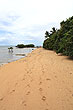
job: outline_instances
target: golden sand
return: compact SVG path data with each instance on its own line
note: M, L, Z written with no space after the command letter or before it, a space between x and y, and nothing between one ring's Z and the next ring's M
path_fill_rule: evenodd
M42 48L41 48L34 50L32 53L28 54L28 56L17 61L9 63L0 67L0 110L73 110L73 60L69 60L68 57L64 56L57 55L56 53L52 51L45 50Z

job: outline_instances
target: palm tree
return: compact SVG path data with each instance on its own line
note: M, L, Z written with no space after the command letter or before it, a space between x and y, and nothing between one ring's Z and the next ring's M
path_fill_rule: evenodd
M50 31L51 33L52 34L56 32L55 26L54 28L53 26L52 31Z
M47 30L45 33L45 36L46 34L45 38L49 38L50 36L50 34Z

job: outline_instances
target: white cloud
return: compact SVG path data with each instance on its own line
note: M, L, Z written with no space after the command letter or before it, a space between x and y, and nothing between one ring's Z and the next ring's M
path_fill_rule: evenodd
M24 42L27 43L27 41L30 42L32 42L33 40L34 44L36 40L37 41L36 44L43 42L44 36L45 31L50 29L54 26L57 26L55 27L59 28L59 24L64 18L64 20L69 17L72 16L73 12L73 0L42 0L0 0L0 41L6 38L7 41L7 38L10 38L10 42L13 44L16 44L20 42Z

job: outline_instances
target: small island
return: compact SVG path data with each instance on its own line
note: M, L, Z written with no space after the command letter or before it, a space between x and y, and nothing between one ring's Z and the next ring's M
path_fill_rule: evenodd
M19 44L15 47L20 48L34 48L36 46L33 44L29 44L25 45L23 44Z

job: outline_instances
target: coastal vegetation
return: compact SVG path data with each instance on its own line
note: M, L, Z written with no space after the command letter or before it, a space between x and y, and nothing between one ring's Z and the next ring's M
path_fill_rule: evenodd
M8 50L9 48L9 52L13 52L13 47L9 47Z
M36 46L34 44L30 44L26 45L22 44L19 44L15 47L20 48L34 48Z
M57 28L56 30L54 26L52 29L52 31L48 32L47 30L45 33L45 39L43 44L43 48L50 50L53 50L57 52L55 53L61 53L68 56L73 56L73 16L67 19L65 20L67 21L62 21L60 24L60 29L57 30Z

